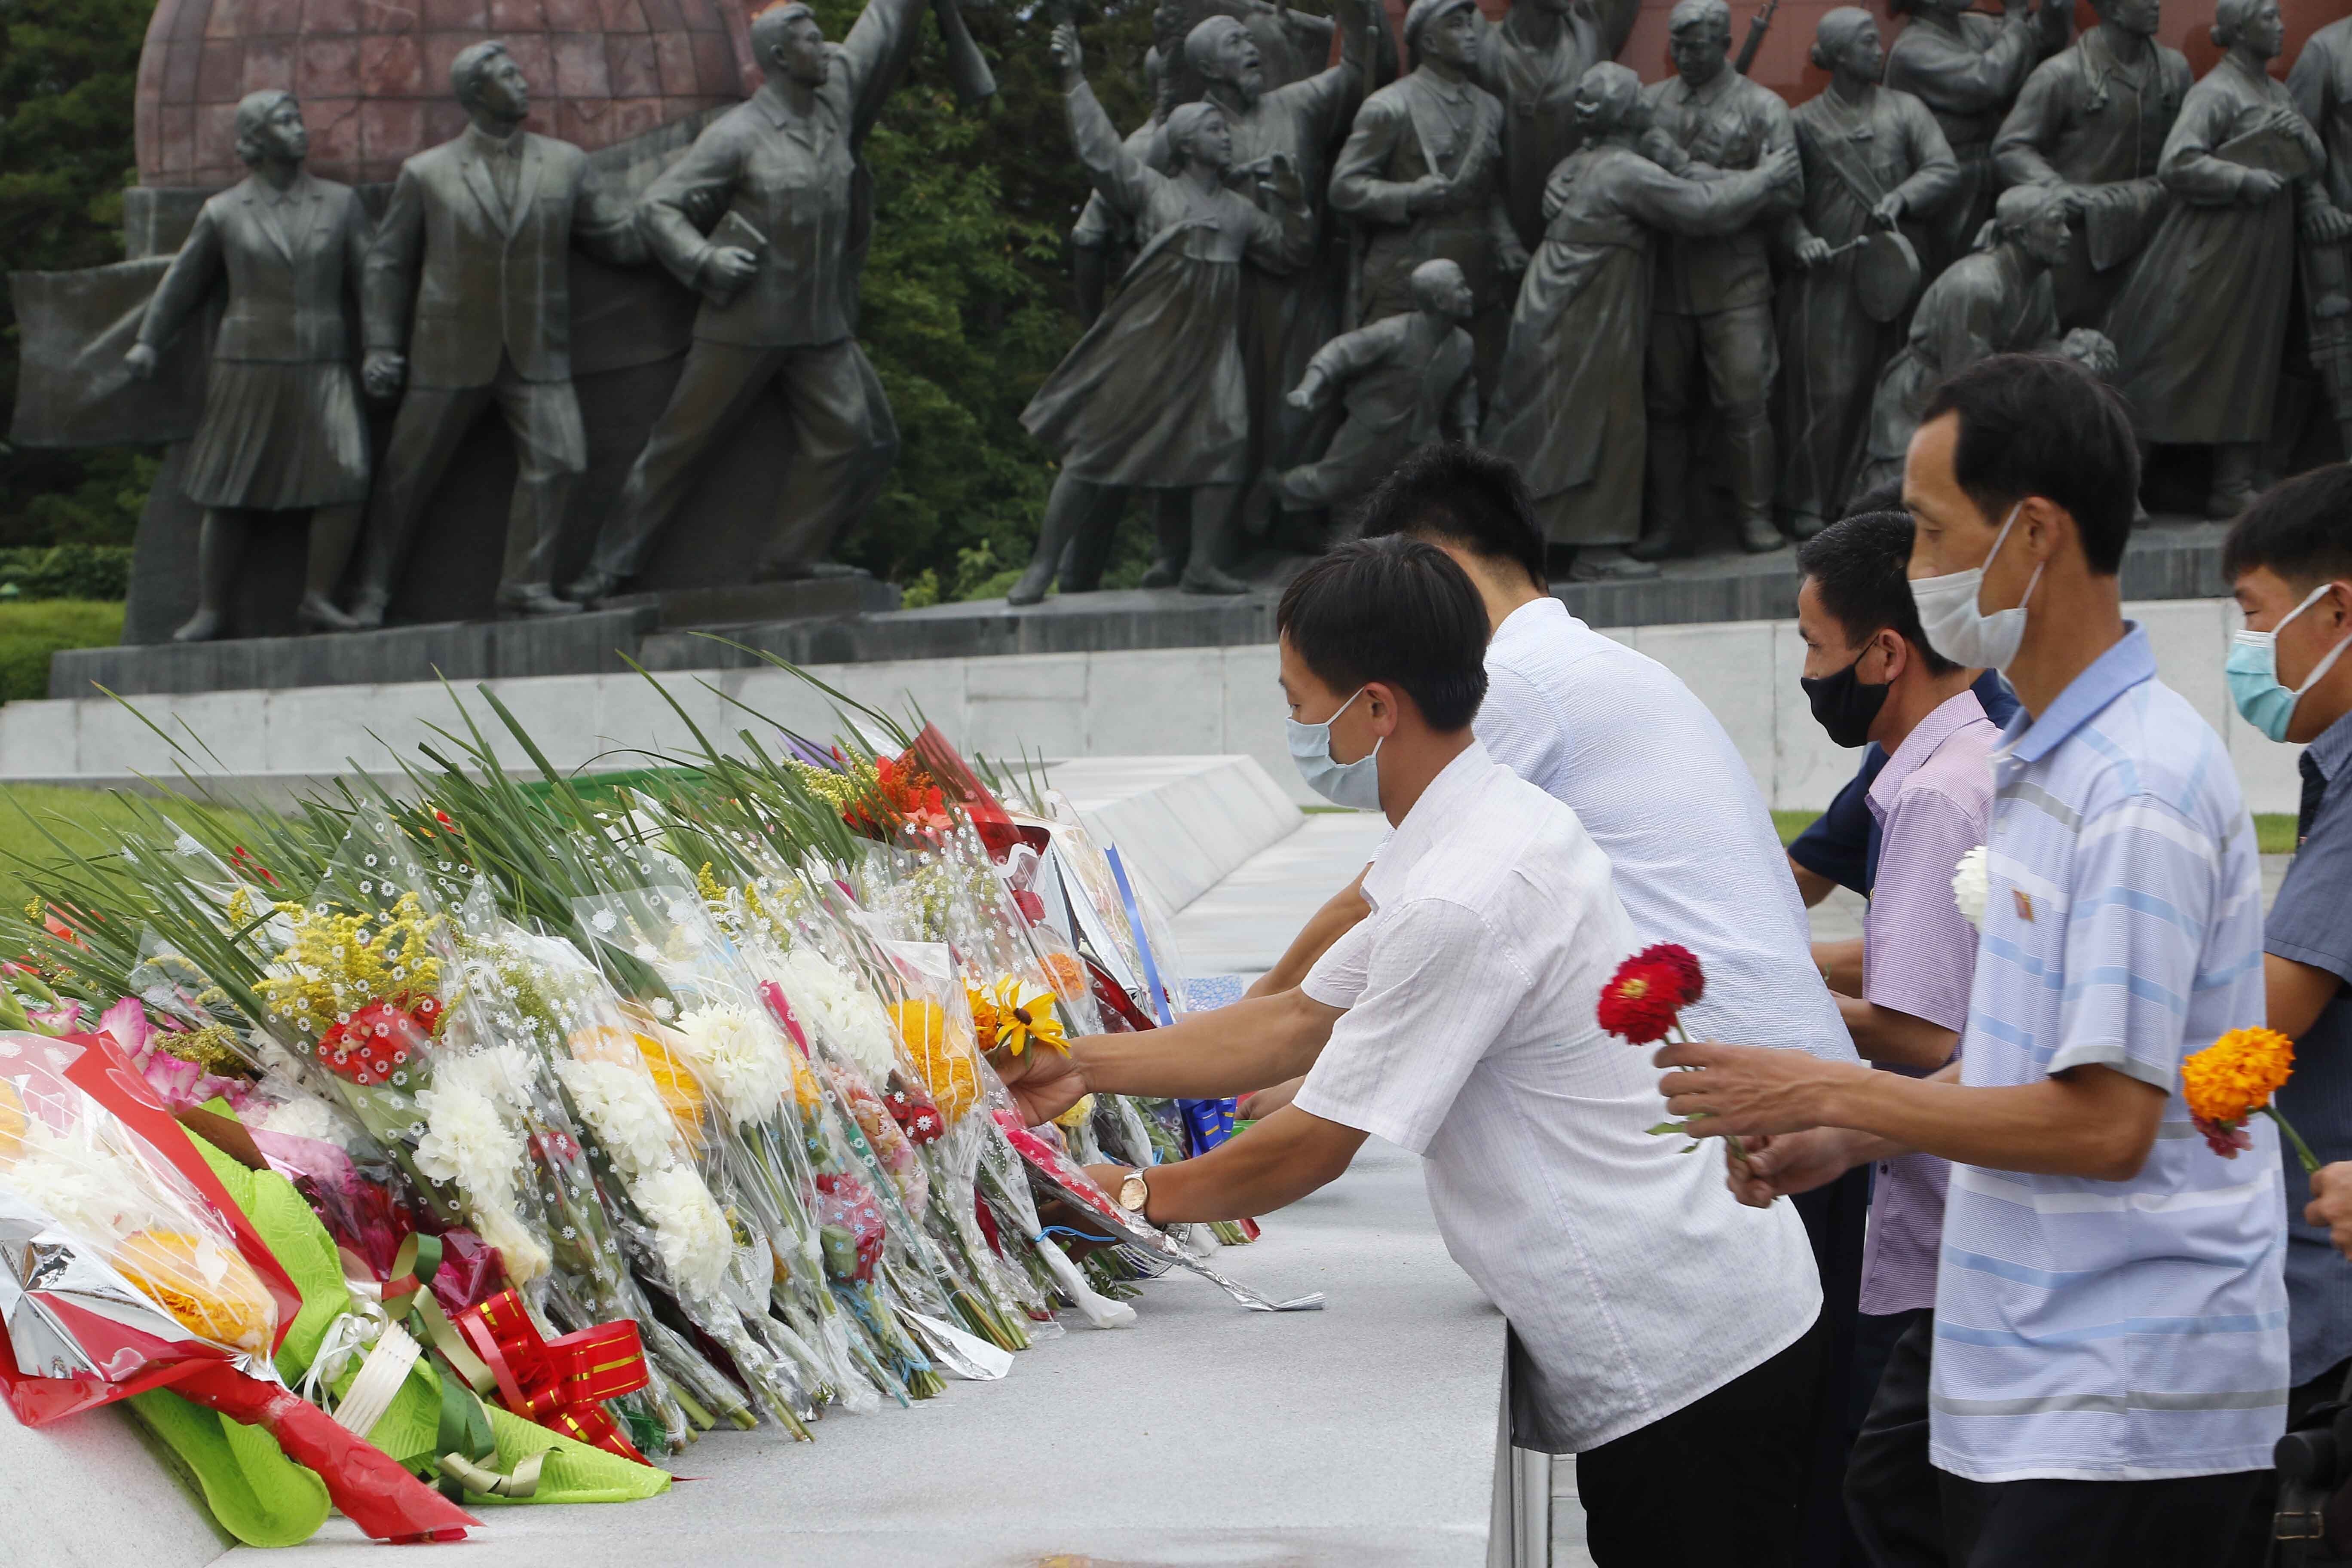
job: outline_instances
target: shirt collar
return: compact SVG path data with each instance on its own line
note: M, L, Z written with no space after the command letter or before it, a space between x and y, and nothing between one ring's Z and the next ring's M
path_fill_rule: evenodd
M1467 809L1497 767L1482 744L1475 741L1430 782L1401 824L1396 826L1364 880L1363 892L1375 908L1382 906L1402 886L1417 861L1438 845L1445 834L1463 822Z
M294 178L283 191L257 174L249 178L247 198L273 206L289 204L305 199L309 194L309 177L306 172L298 170Z
M484 131L478 124L468 121L467 134L477 153L486 156L519 156L522 148L524 133L520 127L504 138L494 136Z
M1883 818L1905 782L1938 750L1945 740L1965 726L1986 718L1982 705L1972 689L1965 689L1947 700L1918 722L1890 756L1869 790L1867 799L1874 814Z
M2306 752L2325 778L2333 785L2348 762L2352 762L2352 713L2347 713L2333 723L2308 745Z
M1561 623L1571 619L1563 603L1547 593L1516 608L1496 628L1490 640L1490 647L1502 646L1506 641L1535 637L1558 629Z
M2042 715L2029 715L2022 709L2003 737L2000 754L2028 763L2041 760L2129 689L2154 678L2157 672L2151 645L2142 626L2126 620L2125 636L2072 680Z
M1727 64L1725 68L1705 84L1693 89L1678 75L1674 79L1683 86L1689 98L1704 105L1711 106L1730 89L1732 82L1738 73Z

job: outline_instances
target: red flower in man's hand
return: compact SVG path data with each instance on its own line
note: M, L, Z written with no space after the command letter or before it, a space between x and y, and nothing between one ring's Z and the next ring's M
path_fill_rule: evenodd
M1660 1040L1674 1025L1683 998L1682 976L1670 964L1635 957L1625 961L1602 990L1597 1009L1597 1020L1604 1030L1637 1046Z
M1658 943L1639 951L1629 963L1662 964L1674 971L1679 984L1681 1005L1685 1006L1697 1003L1703 995L1705 984L1703 970L1696 956L1687 948L1673 943Z

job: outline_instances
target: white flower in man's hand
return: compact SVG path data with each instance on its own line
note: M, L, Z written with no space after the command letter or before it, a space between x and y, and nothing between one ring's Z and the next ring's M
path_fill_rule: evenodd
M1951 882L1957 907L1972 926L1981 929L1989 895L1988 853L1986 846L1979 846L1967 851L1958 861Z

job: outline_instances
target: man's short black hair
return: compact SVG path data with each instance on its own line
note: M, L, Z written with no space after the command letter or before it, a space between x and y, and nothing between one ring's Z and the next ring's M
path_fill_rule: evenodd
M2117 574L2132 526L2139 479L2139 455L2128 409L2117 393L2074 362L2052 355L2000 353L1956 372L1934 389L1921 424L1955 413L1959 426L1953 458L1957 484L1996 525L2015 504L2031 496L2042 497L2065 509L2075 521L2088 565L2095 574Z
M1455 442L1428 445L1409 456L1384 478L1362 503L1359 514L1364 537L1402 533L1440 540L1487 561L1518 563L1539 590L1548 588L1544 539L1535 521L1532 501L1515 464L1499 456Z
M1276 626L1309 669L1333 689L1348 693L1377 679L1409 694L1432 729L1454 732L1472 723L1486 690L1484 658L1489 632L1484 605L1459 565L1435 546L1411 537L1388 536L1344 543L1308 565L1287 587L1277 608Z
M2284 481L2265 491L2232 525L2222 547L2222 574L2232 582L2252 570L2265 567L2290 584L2307 587L2322 581L2352 578L2352 463L2331 464Z
M1907 565L1913 545L1914 525L1907 513L1878 510L1843 518L1798 546L1795 560L1801 574L1812 580L1823 607L1843 626L1849 647L1889 628L1896 632L1923 661L1930 675L1940 677L1960 668L1932 648L1924 634L1907 580Z
M1841 516L1852 516L1873 512L1895 511L1902 510L1902 486L1899 477L1893 480L1883 483L1864 493L1851 498L1842 511Z

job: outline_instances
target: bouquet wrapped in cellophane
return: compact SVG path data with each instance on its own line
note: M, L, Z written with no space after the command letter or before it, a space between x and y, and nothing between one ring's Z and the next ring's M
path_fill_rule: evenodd
M110 856L58 861L42 869L54 895L35 904L15 933L27 950L15 981L55 998L51 1018L90 1018L121 1047L167 1107L181 1114L216 1100L244 1123L257 1150L303 1192L340 1245L384 1281L403 1240L419 1228L442 1237L447 1260L433 1287L451 1311L485 1300L504 1285L495 1254L467 1229L451 1195L415 1176L402 1147L378 1142L295 1045L296 1035L264 998L263 977L295 939L295 921L275 903L284 880L241 844L221 855L169 820L152 816ZM310 837L283 831L272 857L310 881L324 874L344 830L341 819L313 819Z
M336 1505L371 1535L392 1540L458 1539L474 1520L279 1383L269 1360L301 1305L300 1293L166 1110L110 1039L97 1036L0 1035L0 1390L19 1419L35 1426L164 1385L237 1422L268 1430L289 1457L319 1474Z
M298 1043L314 1075L383 1147L394 1152L430 1202L451 1221L466 1223L493 1247L542 1332L578 1331L621 1319L637 1321L652 1366L647 1388L610 1401L633 1451L671 1452L721 1418L751 1424L742 1399L698 1352L653 1317L629 1272L548 1064L493 971L472 984L444 904L468 890L460 865L435 874L383 805L364 805L308 901L278 907L289 924L285 942L257 987L279 1026Z
M827 1114L825 1092L814 1069L789 1038L695 889L681 878L583 900L575 914L600 949L653 978L662 993L648 1004L655 1031L710 1093L740 1168L740 1192L752 1202L774 1255L776 1303L797 1331L830 1338L845 1331L854 1360L884 1394L902 1401L932 1396L942 1387L937 1373L899 1317L900 1297L918 1284L908 1270L882 1268L887 1235L880 1194L849 1155Z
M918 1061L898 1023L909 1003L907 978L893 955L865 929L863 913L840 884L776 873L723 889L706 867L703 890L787 1032L810 1057L837 1109L846 1115L878 1175L887 1181L916 1239L916 1248L963 1327L1005 1351L1024 1350L1052 1316L1047 1299L992 1247L978 1214L972 1141L959 1132L976 1060L967 1058L961 1078L929 1055Z
M741 1231L706 1182L638 1043L638 1032L599 971L567 942L527 931L495 913L484 889L461 910L465 994L503 1037L530 1051L548 1071L583 1150L610 1220L645 1288L660 1290L688 1330L719 1351L761 1412L803 1438L817 1409L818 1368L794 1369L766 1335L770 1257L764 1240ZM665 1360L702 1408L733 1417L742 1402L731 1383L682 1342ZM680 1337L665 1323L656 1330L667 1341Z

